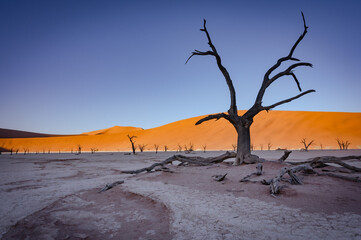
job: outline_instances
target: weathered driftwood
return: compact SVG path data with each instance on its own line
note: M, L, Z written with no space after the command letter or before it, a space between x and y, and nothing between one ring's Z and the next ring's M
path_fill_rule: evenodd
M256 168L256 172L250 174L241 179L240 182L252 182L254 183L258 181L251 181L250 178L255 175L259 176L262 175L263 171L263 167L262 163L258 163Z
M283 163L288 157L292 151L286 150L285 149L284 154L278 161L281 163Z
M262 180L262 184L269 185L270 185L270 191L272 195L274 195L278 194L283 186L281 185L281 181L285 181L283 177L286 173L290 176L290 180L289 180L291 184L298 185L302 184L302 181L297 177L295 173L301 171L305 171L314 172L311 166L307 163L302 165L301 165L290 168L284 167L280 170L279 174L274 178L270 180Z
M106 184L105 187L104 187L97 193L101 193L110 189L117 185L122 184L125 182L122 180L118 181L117 181L110 184Z
M227 173L223 175L214 175L212 176L214 180L219 182L223 181L228 173Z
M299 162L289 163L293 165L298 165L307 163L311 165L314 168L321 168L327 166L326 164L329 163L334 163L339 165L350 170L357 172L361 172L361 168L356 167L348 164L342 161L351 160L361 160L361 156L355 156L351 155L353 156L338 157L330 156L326 156L311 158L306 161L302 162Z
M226 153L216 157L210 157L206 158L200 157L191 157L180 155L174 155L161 162L152 164L151 166L144 168L143 168L136 170L126 170L122 171L122 173L131 174L137 174L143 172L148 172L152 171L155 167L159 166L163 166L171 163L174 161L179 161L183 164L188 164L201 166L205 166L213 164L222 162L227 159L236 157L236 153L227 151Z

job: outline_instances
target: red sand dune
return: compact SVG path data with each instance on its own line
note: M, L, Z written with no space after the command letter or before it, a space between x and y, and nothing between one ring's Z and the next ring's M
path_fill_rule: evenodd
M204 116L200 116L171 123L160 127L144 130L140 128L130 127L116 127L80 134L82 135L39 138L14 138L0 139L0 147L7 149L20 149L20 153L25 147L32 152L53 151L53 152L62 151L69 151L77 149L79 143L82 147L82 151L90 151L91 148L96 148L100 151L131 151L130 143L127 137L128 134L137 136L136 140L136 144L147 144L146 150L154 150L154 144L158 144L162 150L166 144L170 150L176 150L179 144L183 146L192 143L195 149L201 149L202 145L206 145L208 150L225 150L232 149L232 144L236 144L236 133L232 125L223 119L216 121L209 121L197 126L193 125ZM267 149L267 144L272 143L272 149L282 148L293 149L302 149L301 139L313 140L316 142L309 149L321 149L321 143L323 149L338 149L336 138L351 142L349 148L361 148L361 113L325 112L279 111L270 111L269 113L263 112L256 116L253 124L251 128L251 136L252 142L256 150L260 150L262 145L264 150ZM245 111L240 111L241 115Z

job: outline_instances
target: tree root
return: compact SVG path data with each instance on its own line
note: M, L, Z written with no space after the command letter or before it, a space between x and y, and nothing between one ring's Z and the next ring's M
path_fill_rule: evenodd
M182 165L187 164L188 164L200 166L204 166L211 165L216 163L220 163L229 158L233 158L236 157L236 153L227 151L226 153L216 157L202 158L204 157L191 157L180 155L174 155L161 162L152 164L151 166L144 168L143 168L136 170L127 170L121 171L121 173L130 174L137 174L143 172L148 172L152 171L155 167L159 166L164 167L164 165L170 164L174 161L180 161Z

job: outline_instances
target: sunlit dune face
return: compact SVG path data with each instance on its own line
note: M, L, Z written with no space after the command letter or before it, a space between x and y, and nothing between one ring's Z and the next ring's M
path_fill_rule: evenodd
M236 132L231 124L224 120L204 122L200 125L194 125L202 116L174 122L160 127L145 130L133 127L114 127L86 133L81 135L56 137L34 138L0 139L0 147L7 149L19 149L19 153L27 149L32 152L76 152L79 144L83 151L90 151L91 147L102 151L131 151L131 145L127 134L135 136L136 146L146 144L145 151L155 150L155 145L159 145L159 151L164 151L164 146L171 150L183 149L192 144L195 149L202 149L204 145L209 150L229 150L233 149L232 145L236 144ZM255 150L266 150L270 145L272 150L277 148L298 149L303 148L302 139L309 141L314 140L314 144L310 145L310 149L338 149L337 139L350 141L350 148L361 148L361 113L306 112L290 111L272 111L261 113L255 117L251 130L251 142ZM240 110L240 114L245 113Z

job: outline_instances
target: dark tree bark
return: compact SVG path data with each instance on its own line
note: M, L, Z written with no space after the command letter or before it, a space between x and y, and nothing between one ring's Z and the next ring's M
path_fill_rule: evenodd
M135 136L130 136L128 133L127 138L128 136L130 143L131 141L132 151L135 156L135 149L136 151L135 142L133 139L137 137Z
M203 29L199 29L206 34L208 44L211 50L203 52L201 51L195 50L187 60L186 63L195 55L204 56L212 56L216 58L217 65L224 77L230 92L230 107L227 113L221 113L210 115L200 120L195 124L197 125L209 120L218 120L221 118L228 120L234 127L238 134L237 141L237 154L234 165L238 165L242 163L254 163L259 161L258 157L251 154L250 143L250 128L253 122L253 118L260 112L264 110L268 111L282 104L292 101L316 90L309 90L301 93L296 96L286 99L268 106L262 106L262 100L266 90L273 82L284 76L291 76L296 83L299 90L302 91L298 80L293 71L298 67L303 66L311 67L312 64L305 62L299 62L291 65L285 70L275 74L271 78L271 75L275 70L279 68L281 64L287 61L301 61L298 59L293 57L293 53L298 45L307 33L307 28L303 12L302 15L304 26L304 30L301 36L297 40L286 57L281 58L265 73L263 81L253 106L242 116L238 115L238 111L236 103L236 94L231 77L226 68L222 65L221 58L212 42L206 26L206 20L204 20Z

